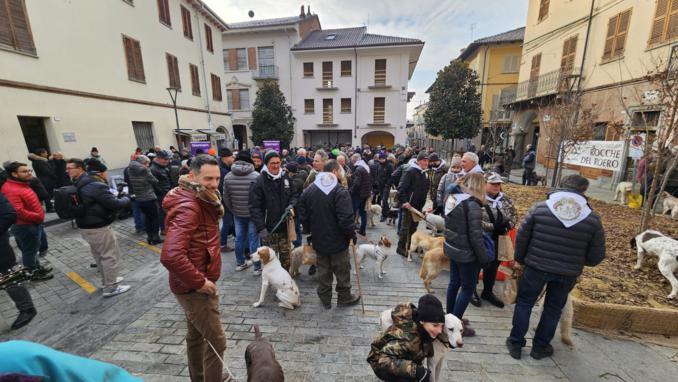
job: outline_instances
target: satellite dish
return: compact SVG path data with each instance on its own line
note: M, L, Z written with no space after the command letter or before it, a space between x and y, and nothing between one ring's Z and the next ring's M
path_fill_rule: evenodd
M248 16L251 18L255 17L254 16L254 12L253 10L249 10L248 12Z

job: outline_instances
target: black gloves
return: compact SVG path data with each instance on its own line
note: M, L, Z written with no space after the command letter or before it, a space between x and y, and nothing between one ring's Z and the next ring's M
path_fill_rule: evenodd
M508 231L510 227L510 223L507 221L502 221L504 222L496 223L494 224L493 235L493 236L497 237L495 236L505 235Z
M417 366L416 373L416 381L419 382L429 382L430 380L430 374L429 370L422 366Z

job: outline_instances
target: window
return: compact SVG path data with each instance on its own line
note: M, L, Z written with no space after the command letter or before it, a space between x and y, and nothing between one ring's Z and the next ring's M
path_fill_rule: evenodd
M183 28L183 32L184 36L191 40L193 40L192 28L191 19L191 14L189 10L187 8L182 5L181 7L181 11Z
M323 123L326 124L332 124L333 122L333 99L329 98L331 99L323 99Z
M227 92L228 100L227 98L228 106L228 110L249 110L249 89L229 89Z
M307 62L303 63L303 76L306 77L313 77L314 75L314 67L313 62Z
M182 89L181 88L178 65L178 61L176 57L166 52L166 58L168 70L169 78L169 87L178 89Z
M341 76L351 76L352 74L352 62L349 60L345 60L347 61L341 61Z
M322 87L325 88L332 88L333 86L333 64L331 61L327 62L327 61L322 63Z
M212 53L214 52L213 44L212 31L210 27L206 24L204 24L206 40L206 50Z
M383 124L385 119L385 97L374 97L373 116L373 123L378 124Z
M123 44L126 60L129 80L141 82L145 82L145 78L141 50L139 41L123 35Z
M561 62L561 73L570 73L573 71L576 52L577 40L577 36L574 36L564 41Z
M304 112L308 114L310 114L314 113L314 99L305 99L304 102Z
M136 142L137 147L147 148L148 147L155 147L154 139L151 122L146 122L132 121L132 124Z
M158 11L159 15L159 19L161 23L169 27L171 27L171 21L169 7L168 0L157 0Z
M197 66L193 64L189 64L189 67L191 76L192 94L196 96L200 96L201 95L200 90L200 85L198 68Z
M626 38L630 21L631 11L630 9L618 14L609 19L603 54L602 59L606 60L623 56L624 52Z
M386 85L386 59L378 59L376 60L375 61L375 85Z
M539 22L545 19L548 15L549 10L550 0L540 0L540 5L539 9L538 22Z
M606 139L607 126L607 122L603 122L599 123L595 123L594 127L593 128L592 140L595 140L602 141Z
M631 123L632 127L636 129L647 129L645 128L654 129L659 125L659 121L661 112L659 111L647 111L643 112L634 112Z
M531 67L530 74L530 81L532 81L537 79L539 75L541 58L541 53L538 54L532 57Z
M656 3L657 3L654 17L652 22L652 26L648 44L651 45L659 43L678 37L678 0L657 0Z
M257 54L259 74L266 77L272 77L275 75L275 71L274 50L273 46L267 46L263 47L257 47Z
M249 90L247 89L240 89L239 92L241 107L242 110L248 110L250 109L249 98Z
M211 74L211 78L212 92L213 100L218 101L222 101L222 95L221 88L220 77L214 74Z
M230 71L247 70L247 52L245 48L239 48L235 49L223 49L225 71Z
M24 0L0 0L0 46L5 47L21 52L29 53L33 55L37 54L33 39L29 21L25 6Z
M247 60L246 49L244 48L237 48L239 49L235 49L236 53L237 70L247 70L248 66L247 65Z
M508 55L503 57L503 73L516 73L519 71L520 57L521 56L515 55Z
M341 98L341 113L351 113L351 98Z

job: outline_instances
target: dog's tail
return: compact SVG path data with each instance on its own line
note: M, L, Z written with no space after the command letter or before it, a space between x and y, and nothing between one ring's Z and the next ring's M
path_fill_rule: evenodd
M261 338L262 336L259 326L255 324L253 327L255 334L255 340L257 340Z

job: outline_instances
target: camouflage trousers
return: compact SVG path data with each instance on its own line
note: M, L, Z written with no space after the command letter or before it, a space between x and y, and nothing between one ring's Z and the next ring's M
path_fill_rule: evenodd
M262 240L262 245L268 246L272 248L276 253L281 262L282 266L285 270L289 270L290 260L290 255L291 253L290 244L287 238L287 233L274 233L269 235L269 236Z

